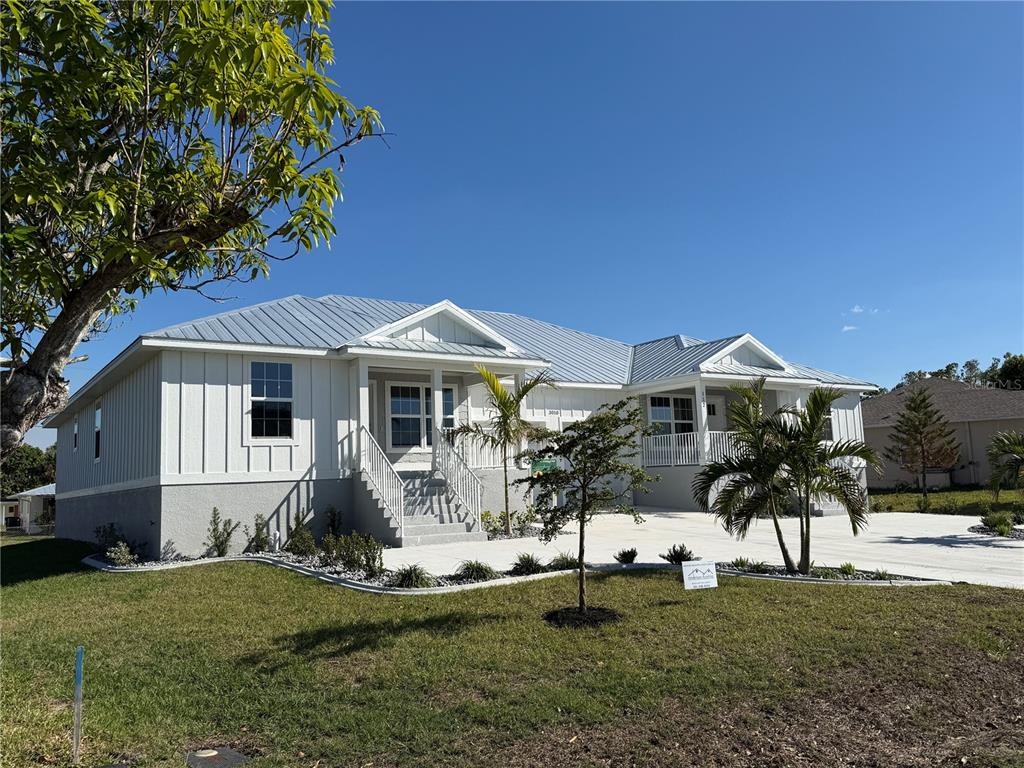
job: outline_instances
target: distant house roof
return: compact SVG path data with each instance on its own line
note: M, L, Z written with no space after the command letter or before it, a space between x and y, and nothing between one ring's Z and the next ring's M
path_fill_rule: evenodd
M217 342L333 349L352 344L413 351L434 351L452 354L472 354L510 359L531 357L550 362L550 373L555 380L568 383L641 384L697 372L701 366L742 336L738 335L708 342L681 334L633 345L516 314L470 309L468 313L521 348L521 354L469 345L434 342L364 340L364 335L427 308L423 304L337 295L315 298L292 296L231 311L149 333L143 337ZM704 367L709 372L746 376L766 375L785 378L810 379L826 383L873 388L870 382L787 362L788 371L737 365Z
M52 483L47 485L42 486L21 492L13 495L15 498L36 496L51 496L56 494L55 485Z
M979 387L962 382L933 377L911 385L900 386L885 394L865 400L861 406L865 428L892 425L902 410L907 393L914 387L921 386L929 391L933 403L950 422L957 422L1008 419L1024 419L1024 391Z

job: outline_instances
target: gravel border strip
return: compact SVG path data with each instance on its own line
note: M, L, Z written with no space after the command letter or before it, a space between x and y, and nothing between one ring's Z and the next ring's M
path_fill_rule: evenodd
M418 595L442 594L515 584L577 573L575 569L548 572L523 576L507 576L487 581L423 588L404 588L375 585L337 576L268 555L233 555L222 558L205 558L148 565L123 567L111 565L93 556L84 557L81 563L103 572L116 573L149 572L201 565L231 562L254 562L275 566L334 585L369 594ZM906 579L889 581L867 580L832 580L797 576L778 576L770 574L753 574L720 567L718 571L722 575L789 582L863 586L923 586L952 585L951 581ZM611 573L632 570L676 570L679 566L663 563L631 563L627 564L605 564L588 566L588 572Z

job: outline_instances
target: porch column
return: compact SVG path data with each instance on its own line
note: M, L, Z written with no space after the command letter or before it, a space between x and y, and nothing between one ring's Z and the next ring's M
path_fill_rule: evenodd
M365 449L362 428L369 429L370 420L369 403L368 362L363 358L358 358L356 362L356 406L355 423L356 427L355 440L355 449L357 453L359 467L362 468L364 451Z
M433 434L431 438L434 443L431 453L431 463L433 471L437 469L437 451L436 442L440 437L443 424L443 370L439 367L434 367L431 373L431 415Z
M703 380L699 379L695 385L695 414L697 431L698 461L700 465L706 465L709 452L709 435L707 425L706 389Z

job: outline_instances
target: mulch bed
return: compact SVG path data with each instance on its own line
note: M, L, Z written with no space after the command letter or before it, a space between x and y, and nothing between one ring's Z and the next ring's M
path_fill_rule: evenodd
M543 618L551 625L561 628L571 628L575 629L596 627L619 620L623 617L619 612L612 609L597 606L589 607L586 611L581 613L577 606L553 610L545 613Z
M970 532L983 534L1001 538L1016 540L1024 540L1024 529L1017 527L1013 528L1009 536L1004 536L996 531L984 525L979 524L971 527L967 530Z

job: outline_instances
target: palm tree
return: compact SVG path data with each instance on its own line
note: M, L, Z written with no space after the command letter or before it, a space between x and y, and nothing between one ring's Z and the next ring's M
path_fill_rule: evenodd
M454 431L456 435L464 435L501 451L504 482L504 518L506 533L512 534L512 525L509 502L508 460L510 446L518 447L526 439L539 430L522 418L522 404L531 391L542 385L553 386L546 370L527 378L512 391L506 389L497 375L481 365L476 365L477 370L487 388L489 405L493 414L487 426L478 423L462 425Z
M1014 430L997 432L993 437L987 450L987 455L991 468L990 486L994 496L997 501L1001 486L1005 483L1016 487L1024 477L1024 433Z
M695 498L702 511L713 513L727 531L741 539L745 538L752 524L758 517L768 514L772 520L787 572L796 573L797 569L788 550L779 521L779 514L786 504L789 495L783 470L784 452L779 438L785 419L794 412L791 407L780 408L771 413L765 413L763 401L765 382L763 376L748 387L735 386L730 389L740 398L731 404L729 411L735 455L708 464L695 478L692 485ZM711 491L722 483L714 502L710 502Z
M851 460L858 460L877 470L881 462L872 448L857 440L825 441L825 428L831 416L831 406L842 394L834 388L819 387L812 391L807 399L806 408L796 413L795 418L786 419L780 427L778 435L783 453L784 483L797 497L800 526L801 551L798 569L803 574L810 573L811 513L812 500L827 496L833 497L847 512L855 536L867 523L868 499L857 472L851 465Z

